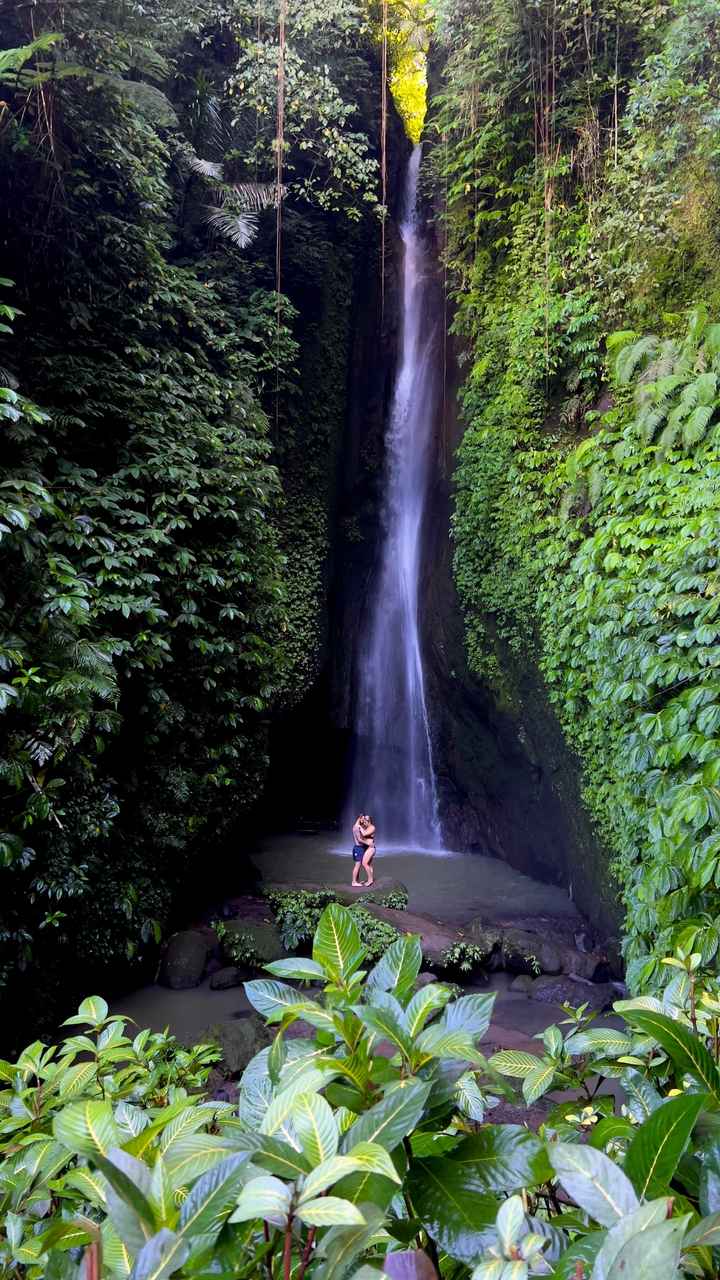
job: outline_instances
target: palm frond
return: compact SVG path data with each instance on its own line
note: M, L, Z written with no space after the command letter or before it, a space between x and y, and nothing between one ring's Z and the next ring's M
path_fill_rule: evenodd
M271 183L244 182L232 184L231 190L241 207L245 210L258 212L277 205L278 199L278 189L277 184ZM280 187L280 200L284 194L284 188Z
M258 217L256 212L248 211L232 212L222 206L218 207L208 206L206 212L207 223L215 233L229 240L240 248L245 248L253 241L258 231Z
M195 156L187 158L188 167L198 176L207 179L222 181L223 177L222 164L204 159Z

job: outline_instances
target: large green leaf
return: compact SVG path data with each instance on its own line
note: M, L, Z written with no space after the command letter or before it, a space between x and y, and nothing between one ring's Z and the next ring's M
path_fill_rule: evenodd
M231 1138L207 1134L184 1134L164 1153L171 1185L175 1192L191 1184L215 1165L232 1154L233 1143Z
M548 1181L553 1175L544 1144L527 1127L516 1125L487 1125L483 1126L478 1133L464 1139L446 1159L452 1163L472 1168L475 1185L484 1192L500 1192L509 1194L524 1187L532 1187Z
M551 1089L556 1072L556 1063L551 1060L545 1060L525 1076L522 1087L523 1095L526 1102L529 1106L540 1097Z
M579 1206L601 1225L611 1226L626 1214L632 1212L640 1206L631 1182L618 1166L603 1153L586 1146L574 1144L549 1144L548 1151L550 1161L563 1187Z
M449 1031L463 1031L474 1040L483 1036L489 1027L495 1000L495 993L473 993L461 997L448 1005L440 1021Z
M286 957L264 965L265 970L277 977L304 980L316 981L325 979L325 972L322 966L316 961L303 957Z
M332 1020L316 1002L310 1001L304 993L284 983L271 979L257 979L244 984L245 993L252 1006L270 1023L278 1022L288 1013L298 1016L300 1008L322 1015L322 1022L332 1028Z
M716 1247L720 1245L720 1211L705 1217L688 1231L683 1243L684 1248Z
M626 1034L612 1028L591 1028L583 1032L579 1032L569 1038L566 1043L565 1049L571 1056L586 1055L601 1056L607 1058L614 1058L629 1054L632 1048L632 1039Z
M62 1025L66 1026L79 1025L86 1025L97 1026L107 1018L109 1010L107 1002L100 996L91 996L82 1001L77 1014L65 1020Z
M349 910L338 903L333 902L326 907L319 920L313 943L313 959L322 965L329 978L334 982L341 985L359 968L366 954L361 942L359 934Z
M371 1204L365 1204L363 1211L365 1223L349 1227L332 1227L322 1238L318 1247L318 1254L322 1261L317 1273L317 1280L344 1280L357 1258L364 1252L372 1238L382 1226L384 1217L382 1210Z
M333 1077L334 1072L323 1066L310 1065L293 1077L292 1083L283 1088L273 1099L266 1111L260 1126L260 1133L272 1136L285 1132L291 1119L296 1099L303 1094L316 1092L327 1084ZM291 1133L285 1136L293 1137Z
M686 1148L699 1113L708 1100L707 1095L699 1094L688 1094L672 1098L663 1103L637 1131L627 1151L624 1163L624 1169L642 1199L658 1196L668 1189L680 1159Z
M432 983L426 985L413 995L406 1008L405 1013L408 1030L411 1037L415 1037L422 1028L427 1019L431 1014L444 1007L452 997L453 988L446 984Z
M650 1227L631 1237L618 1253L607 1273L607 1280L676 1280L683 1238L690 1217L684 1216Z
M303 1093L296 1098L292 1109L291 1118L304 1154L312 1166L318 1165L336 1154L338 1148L339 1136L338 1128L331 1108L325 1099L317 1093Z
M306 1224L310 1226L322 1227L340 1225L346 1226L363 1225L366 1221L363 1214L356 1205L349 1201L335 1196L321 1196L313 1200L303 1201L297 1206L296 1213L297 1217Z
M348 1153L360 1142L376 1142L390 1152L417 1126L430 1091L430 1085L422 1081L410 1079L401 1082L378 1103L358 1118L344 1136L342 1144L343 1152Z
M184 1239L189 1240L199 1236L203 1238L203 1247L209 1247L216 1239L236 1202L241 1187L247 1179L248 1153L244 1152L227 1157L196 1181L182 1207L179 1220L179 1230Z
M180 1236L167 1228L163 1228L147 1242L139 1253L132 1270L130 1280L164 1280L180 1268L188 1255L188 1246Z
M292 1196L292 1188L287 1186L276 1177L268 1175L255 1178L245 1184L239 1195L236 1208L230 1218L230 1222L236 1222L260 1219L280 1228L284 1228L287 1222Z
M152 1202L152 1174L147 1165L120 1149L112 1149L108 1158L96 1155L94 1160L107 1182L106 1196L109 1216L120 1238L134 1253L138 1253L154 1234L156 1225Z
M365 985L368 991L379 990L393 993L402 1004L411 993L422 964L422 952L420 938L416 935L404 935L392 944L368 975Z
M519 1078L523 1078L540 1066L542 1061L538 1056L524 1051L514 1050L503 1050L491 1056L488 1063L490 1067L502 1075Z
M607 1280L609 1272L617 1256L626 1243L635 1235L666 1220L668 1207L667 1200L661 1198L641 1207L632 1213L625 1216L610 1229L605 1240L596 1257L593 1268L593 1280Z
M316 1197L342 1179L356 1172L368 1172L383 1175L398 1184L401 1180L388 1152L377 1144L361 1143L350 1154L331 1156L306 1176L302 1190L300 1202Z
M120 1147L121 1137L113 1116L110 1102L98 1100L88 1100L68 1105L54 1117L53 1132L57 1140L74 1153L90 1156L98 1155L107 1156L112 1147Z
M416 1066L422 1064L424 1059L447 1059L484 1065L484 1059L475 1048L473 1035L465 1030L448 1028L441 1020L423 1029L416 1038L413 1059Z
M406 1027L403 1009L396 998L387 992L379 989L370 993L371 1003L354 1006L353 1012L364 1025L382 1039L388 1041L400 1050L407 1059L412 1055L413 1043Z
M303 1152L297 1150L288 1143L276 1138L256 1133L237 1133L233 1132L232 1144L234 1148L251 1154L253 1163L270 1173L288 1180L294 1180L299 1176L307 1174L310 1168L310 1164Z
M452 1257L467 1263L474 1261L490 1243L495 1241L495 1220L500 1204L499 1199L486 1193L484 1181L478 1178L472 1166L454 1162L448 1158L413 1161L408 1176L409 1193L415 1212L434 1241Z
M703 1086L716 1100L720 1101L720 1075L711 1055L701 1040L674 1019L653 1011L631 1010L625 1016L642 1031L656 1040L666 1052L680 1074L688 1074L700 1082Z

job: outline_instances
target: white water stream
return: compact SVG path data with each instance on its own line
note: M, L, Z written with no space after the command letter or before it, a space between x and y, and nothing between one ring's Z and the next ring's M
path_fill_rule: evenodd
M416 146L408 164L400 232L403 241L400 356L387 430L381 547L377 575L370 596L370 610L358 621L363 631L359 646L355 754L349 800L354 813L372 813L383 849L390 844L437 851L442 847L419 627L419 596L423 526L431 472L433 433L439 404L436 331L430 311L432 267L416 208L421 148Z

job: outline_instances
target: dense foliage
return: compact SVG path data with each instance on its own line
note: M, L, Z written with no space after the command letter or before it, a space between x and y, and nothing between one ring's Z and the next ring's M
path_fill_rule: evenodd
M508 653L538 661L568 739L583 760L586 800L609 850L626 914L626 953L632 985L659 981L659 959L675 945L687 945L714 966L720 941L717 664L718 398L717 385L718 221L718 5L715 0L600 0L592 4L441 1L437 6L445 78L433 110L433 162L439 199L446 199L447 264L458 332L468 361L462 399L468 427L460 450L454 527L456 576L466 611L471 661L507 704L516 699Z
M5 216L0 411L3 427L0 789L4 832L0 849L0 977L24 1003L30 1026L51 1015L59 988L87 968L137 958L153 946L168 915L173 887L209 852L217 853L263 788L267 714L302 697L317 673L327 587L329 485L343 419L355 259L377 227L377 51L361 4L289 5L287 36L281 56L276 5L128 5L86 0L68 7L53 1L3 17L0 196ZM285 70L283 173L278 195L274 154L278 59ZM278 247L283 295L275 293Z
M62 1045L30 1044L15 1063L0 1062L0 1213L0 1266L3 1276L71 1280L76 1277L267 1276L268 1280L393 1277L420 1280L526 1280L529 1275L602 1280L663 1280L713 1274L720 1237L718 991L699 989L696 955L672 961L678 969L662 998L620 1002L626 1031L592 1027L584 1011L568 1012L567 1031L551 1026L542 1037L543 1057L507 1050L487 1060L476 1046L489 1027L494 995L462 994L442 983L416 988L422 957L418 937L402 937L371 967L348 909L331 903L320 918L310 958L288 958L266 966L272 976L245 984L249 1001L278 1032L243 1071L237 1103L208 1099L202 1088L215 1053L205 1046L185 1051L167 1035L127 1034L127 1022L96 996L83 1002ZM560 1086L575 1095L550 1109L540 1130L488 1121L508 1078L522 1079L527 1103ZM611 1085L620 1080L627 1100L619 1108ZM287 1035L300 1020L310 1035Z

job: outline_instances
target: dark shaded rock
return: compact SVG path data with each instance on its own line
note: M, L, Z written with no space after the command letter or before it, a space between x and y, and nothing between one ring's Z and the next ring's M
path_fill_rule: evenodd
M174 990L188 989L198 986L202 979L205 969L208 953L208 941L202 932L189 930L177 933L171 937L161 964L159 978L160 983Z
M430 972L420 972L417 977L415 983L415 990L416 992L420 990L424 987L437 982L438 980L437 976Z
M209 987L214 990L223 990L240 986L244 979L244 971L236 966L229 966L220 969L211 975Z
M556 975L563 971L563 956L561 950L552 943L539 935L516 929L509 929L504 932L502 943L502 950L506 969L511 972L523 974L536 974L540 971L545 974Z
M228 922L225 927L226 932L222 942L223 955L228 964L239 963L259 966L281 958L286 955L280 934L273 920L269 916L266 920L248 919L239 917Z
M272 1036L261 1017L256 1013L243 1011L240 1016L211 1025L203 1031L199 1038L199 1043L213 1043L218 1045L222 1054L222 1068L231 1076L240 1075L252 1058L262 1049L271 1044Z
M613 1002L618 998L615 986L611 983L596 984L577 981L565 975L553 976L546 975L533 980L531 993L532 998L546 1003L559 1004L565 1003L575 1006L587 1003L592 1010L600 1012L612 1008Z

